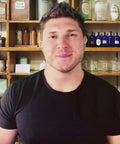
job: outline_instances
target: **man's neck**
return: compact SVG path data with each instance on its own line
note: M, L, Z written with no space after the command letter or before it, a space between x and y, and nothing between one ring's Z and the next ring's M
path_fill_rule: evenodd
M56 70L52 68L46 68L44 72L45 77L47 82L50 86L53 89L57 91L65 92L69 92L75 90L81 83L84 76L84 72L81 68L80 66L78 67L77 67L71 71L69 72L61 72Z

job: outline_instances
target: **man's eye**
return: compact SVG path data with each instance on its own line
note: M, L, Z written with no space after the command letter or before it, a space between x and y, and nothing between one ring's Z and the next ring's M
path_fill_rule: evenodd
M70 37L75 36L77 36L73 33L69 34Z
M57 37L54 35L53 35L48 38L54 39Z

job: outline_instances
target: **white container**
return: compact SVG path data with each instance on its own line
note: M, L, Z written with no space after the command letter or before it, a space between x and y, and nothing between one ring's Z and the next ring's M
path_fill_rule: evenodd
M102 20L107 20L107 2L106 2L103 0L99 0L95 2L95 20L99 20L97 21Z
M71 3L70 2L70 0L57 0L58 3L63 2Z
M112 3L110 6L110 10L111 20L115 21L119 20L119 6L118 8L117 4Z

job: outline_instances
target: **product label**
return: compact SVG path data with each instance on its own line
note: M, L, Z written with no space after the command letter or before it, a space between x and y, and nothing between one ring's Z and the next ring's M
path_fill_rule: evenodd
M103 44L107 44L107 41L105 40L102 41Z
M23 1L16 1L15 4L15 9L25 9L25 2Z
M82 13L85 15L89 15L90 10L89 7L89 3L83 3L82 6Z
M115 44L119 44L119 41L117 40L115 40Z
M0 7L0 14L5 14L5 8Z
M99 46L101 45L101 40L99 39L96 40L96 45Z
M58 3L62 2L66 2L69 3L69 0L58 0Z
M90 41L90 44L94 44L94 41Z

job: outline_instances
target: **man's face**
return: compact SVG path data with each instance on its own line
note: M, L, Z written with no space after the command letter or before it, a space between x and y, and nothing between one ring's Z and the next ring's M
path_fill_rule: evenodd
M43 51L47 64L47 66L61 72L67 72L72 70L77 66L79 65L82 58L83 57L84 49L86 41L86 37L83 37L83 35L81 29L78 24L74 19L70 18L57 18L55 19L51 19L47 21L44 27L42 38L42 47Z

